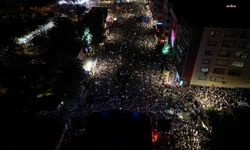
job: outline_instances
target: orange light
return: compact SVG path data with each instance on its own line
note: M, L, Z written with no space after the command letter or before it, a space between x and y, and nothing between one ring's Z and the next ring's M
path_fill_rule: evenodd
M166 41L162 39L160 40L159 41L160 44L164 44L165 42Z
M156 130L152 131L152 143L154 143L158 141L159 137L159 136Z

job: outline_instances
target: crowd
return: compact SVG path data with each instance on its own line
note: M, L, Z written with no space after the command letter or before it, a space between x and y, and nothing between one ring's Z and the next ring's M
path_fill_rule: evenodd
M168 144L170 149L202 149L201 145L206 139L211 129L206 121L206 115L204 111L212 107L219 110L223 108L229 108L235 105L235 101L242 100L247 100L240 91L210 87L191 86L187 87L178 86L174 81L170 84L165 84L164 80L164 76L162 71L164 67L157 51L156 52L157 40L154 33L151 14L145 3L131 3L113 4L107 5L109 9L107 36L106 40L101 48L97 53L98 61L96 68L93 69L93 73L90 77L90 84L88 88L88 101L87 105L75 105L72 109L72 115L87 115L94 112L99 112L113 110L123 110L141 112L147 114L156 120L161 119L171 119L171 130L165 134L169 137L164 141L169 143L168 139L174 139ZM145 16L151 18L149 23L144 21ZM175 68L168 67L173 71Z

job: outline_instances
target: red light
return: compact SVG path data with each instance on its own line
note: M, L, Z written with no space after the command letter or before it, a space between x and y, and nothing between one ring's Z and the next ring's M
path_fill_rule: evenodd
M159 140L159 136L156 130L152 131L152 143L154 143L158 141Z
M160 45L161 44L164 44L165 42L165 40L161 40L163 39L159 40Z

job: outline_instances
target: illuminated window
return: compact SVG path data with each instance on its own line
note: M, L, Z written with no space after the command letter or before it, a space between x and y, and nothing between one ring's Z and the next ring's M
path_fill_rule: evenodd
M241 36L240 35L240 31L238 30L228 30L226 31L224 36L227 37L233 38Z
M237 60L233 61L231 66L237 68L243 68L245 63L244 61L235 61Z
M224 40L222 44L223 47L235 47L236 42L234 41Z
M219 33L219 31L213 30L212 29L209 33L210 36L214 37L218 35Z
M224 74L226 70L225 68L214 68L213 73L216 74Z
M235 54L235 58L247 59L246 58L248 57L248 53L247 52L237 51Z
M210 56L212 56L214 52L213 50L205 50L204 54Z
M215 41L209 40L207 43L208 46L216 46L217 45L217 41Z
M223 82L223 77L211 76L210 79L210 81L219 82Z
M228 60L218 59L216 61L216 65L219 66L227 66L229 62Z
M202 73L207 74L209 71L210 70L206 67L202 67L200 71Z

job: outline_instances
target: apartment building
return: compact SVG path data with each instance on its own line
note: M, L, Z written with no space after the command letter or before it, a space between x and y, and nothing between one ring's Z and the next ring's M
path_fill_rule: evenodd
M250 49L250 30L245 29L227 28L221 28L205 27L202 34L200 43L192 75L190 82L191 85L214 86L223 87L241 87L245 88L250 87L250 59L249 55Z
M211 0L197 1L195 5L187 1L175 0L173 3L173 9L178 18L183 18L188 22L181 24L182 28L177 30L176 45L177 60L182 63L177 64L177 69L180 73L180 77L189 85L210 86L237 88L250 88L250 59L249 55L250 51L250 24L247 19L250 13L246 2L232 1L225 0L219 1ZM182 57L180 57L181 48L184 44L186 50ZM180 32L184 31L183 36Z

